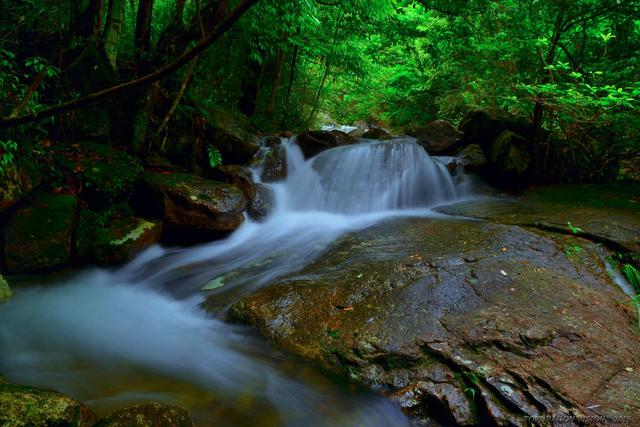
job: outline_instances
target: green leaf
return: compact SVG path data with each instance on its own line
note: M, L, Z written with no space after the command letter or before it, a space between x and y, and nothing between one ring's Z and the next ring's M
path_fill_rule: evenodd
M200 289L203 291L209 291L218 289L224 286L224 278L225 277L221 276L209 282L203 287Z

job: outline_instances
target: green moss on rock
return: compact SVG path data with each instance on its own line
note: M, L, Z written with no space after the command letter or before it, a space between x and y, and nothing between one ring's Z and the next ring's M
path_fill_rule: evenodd
M139 161L135 158L122 151L117 150L107 145L89 141L85 141L70 146L57 148L53 152L54 166L59 174L66 176L77 174L80 179L82 197L93 207L101 208L128 197L132 191L134 183L140 178L143 170Z
M94 427L159 427L163 426L182 427L193 427L194 423L190 418L188 412L183 408L156 403L139 405L116 412L98 422Z
M92 246L91 252L96 263L100 265L107 265L122 262L130 259L141 251L159 242L162 226L161 221L155 221L138 218L124 218L115 220L109 227L97 231L95 240Z
M1 275L0 276L0 302L7 300L11 298L12 294L11 290L5 278ZM1 380L1 375L0 378Z
M68 195L54 195L39 191L30 196L26 203L19 209L12 212L4 229L5 245L4 251L6 264L9 271L13 273L17 273L46 270L64 265L69 259L70 255L76 205L76 197Z
M53 391L37 389L32 387L9 384L0 384L0 427L77 427L92 426L95 422L95 414L87 407L64 394Z

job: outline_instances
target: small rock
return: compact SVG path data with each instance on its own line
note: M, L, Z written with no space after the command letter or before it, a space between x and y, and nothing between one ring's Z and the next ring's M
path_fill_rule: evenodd
M286 179L288 173L286 149L281 145L279 145L270 149L265 159L263 171L261 175L262 182L273 182Z
M251 218L258 221L264 219L272 211L274 202L274 195L271 189L269 189L266 185L258 183L256 186L256 196L251 201L248 208L248 213Z

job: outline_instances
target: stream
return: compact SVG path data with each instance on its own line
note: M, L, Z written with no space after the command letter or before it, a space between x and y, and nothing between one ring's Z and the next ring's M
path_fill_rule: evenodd
M12 382L56 389L84 402L101 415L139 402L158 401L187 407L197 425L217 425L402 426L409 422L393 403L375 393L321 372L311 365L278 352L247 329L225 323L215 316L240 296L306 266L324 252L340 236L392 218L404 216L439 216L429 208L471 197L471 186L463 174L452 177L444 164L430 158L414 140L370 141L326 151L307 161L293 140L282 140L286 149L289 174L285 181L269 185L275 194L275 210L262 222L248 221L225 240L188 248L153 247L120 269L92 269L52 283L33 284L15 289L15 298L0 306L0 323L11 327L0 329L0 370ZM213 295L220 301L219 312L211 314L201 307L205 297ZM260 174L259 165L254 171L257 181Z

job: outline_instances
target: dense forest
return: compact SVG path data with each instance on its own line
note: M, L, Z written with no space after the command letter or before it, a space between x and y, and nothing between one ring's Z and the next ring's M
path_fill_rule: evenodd
M0 0L0 426L261 426L640 425L640 0Z
M439 118L457 123L471 110L498 109L520 115L533 124L538 169L581 179L610 179L621 159L636 155L638 128L638 52L640 41L638 2L610 0L452 1L299 1L195 2L135 1L3 2L0 40L2 97L0 107L4 166L19 146L38 140L65 141L101 136L136 153L164 152L166 141L187 130L197 132L213 112L221 110L241 118L254 131L303 130L325 122L348 124L363 120L404 132ZM545 164L551 153L562 166ZM117 88L89 99L83 97L113 87Z

